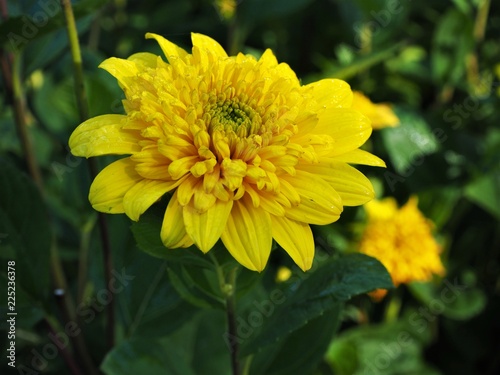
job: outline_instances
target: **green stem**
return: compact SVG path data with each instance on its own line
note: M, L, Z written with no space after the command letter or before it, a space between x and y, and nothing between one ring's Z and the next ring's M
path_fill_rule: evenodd
M12 68L12 94L14 114L18 133L30 175L42 194L44 195L43 183L39 167L37 163L36 158L30 136L28 131L25 114L27 113L22 86L21 70L20 65L21 55L18 53L14 56Z
M484 38L487 21L489 12L490 4L490 0L483 0L478 8L478 14L477 12L474 28L474 37L477 43L481 42Z
M243 367L242 375L249 375L250 373L251 364L253 359L253 353L252 355L247 356Z
M238 8L236 8L235 13L232 18L229 22L228 31L228 39L227 43L228 47L228 53L230 56L234 56L241 52L241 46L243 42L244 35L245 33L241 26L241 24L238 20Z
M90 242L92 230L94 228L96 216L92 215L87 222L83 225L82 232L80 242L79 257L78 266L78 277L77 298L76 300L78 304L82 303L85 291L87 278L88 266Z
M398 319L401 308L402 303L401 298L399 294L397 289L396 288L393 295L389 297L390 299L387 304L384 316L384 322L388 323L396 321Z
M60 349L62 356L67 365L70 370L71 374L76 375L83 375L83 373L77 364L73 357L72 353L69 351L67 346ZM57 335L57 332L63 332L63 330L58 323L56 319L50 316L46 316L44 319L49 331L55 336Z
M229 337L233 338L237 336L236 323L236 303L235 299L236 285L236 274L237 268L233 268L229 274L229 283L225 286L226 300L226 309L227 321ZM238 355L239 349L238 340L229 340L230 344L231 366L233 375L241 375Z
M79 39L72 7L70 0L61 0L61 5L64 11L66 22L73 65L75 84L75 89L77 104L81 122L87 120L89 112L84 83L84 79ZM104 213L98 213L98 223L103 253L106 284L108 286L112 278L112 272L113 268L112 263L111 245L110 245L108 224ZM115 328L115 303L113 298L107 306L107 330L106 334L108 347L111 348L114 346ZM88 162L91 178L94 180L98 173L98 167L95 159L89 159Z
M208 254L215 266L215 270L217 275L218 280L220 289L223 293L226 287L226 283L224 273L221 266L220 266L218 261L216 257L213 253L213 251L209 251Z
M232 375L241 375L239 360L238 356L239 348L237 340L233 340L233 338L237 337L236 316L236 285L237 267L232 268L229 272L227 281L224 272L213 252L208 253L214 264L219 283L220 289L225 298L226 313L229 338L229 348L231 360Z
M66 280L55 242L53 241L50 257L52 275L55 286L55 295L59 302L64 318L65 322L77 322L77 316L73 300L71 298ZM89 354L82 333L72 337L73 344L80 360L85 368L88 374L96 375L98 372L93 363L92 359Z
M73 68L75 83L75 90L78 109L81 121L88 119L88 107L84 82L81 53L77 30L72 7L70 0L61 0L61 5L64 11L66 22L73 64Z

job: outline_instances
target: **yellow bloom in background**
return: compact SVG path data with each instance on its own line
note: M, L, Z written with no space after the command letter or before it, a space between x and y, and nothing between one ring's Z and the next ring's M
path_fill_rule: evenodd
M440 258L441 248L432 235L432 223L424 217L418 208L418 201L416 197L412 197L405 205L399 208L395 199L390 197L379 201L373 200L364 206L368 215L368 223L363 235L360 245L360 252L376 258L385 266L391 276L395 286L414 281L430 281L433 275L444 275L445 271ZM386 291L375 291L375 297L382 297Z
M237 4L237 0L215 0L214 5L220 16L226 20L229 20L233 18L236 11Z
M353 95L353 101L352 108L361 112L371 120L373 129L381 129L387 127L394 127L399 125L400 121L389 105L384 103L376 104L374 103L367 97L362 93L354 90Z
M126 59L108 58L100 66L116 77L126 96L123 102L126 115L104 115L93 118L79 125L68 142L74 155L88 157L111 154L130 155L109 165L96 177L90 189L89 199L94 209L107 213L125 213L134 221L166 193L172 193L165 215L160 235L164 245L169 248L187 247L194 244L207 253L219 239L239 263L252 270L261 271L266 265L274 238L303 271L311 267L314 254L314 242L309 224L325 225L338 220L344 206L361 205L372 199L374 193L370 180L347 163L384 166L384 162L372 154L358 149L369 137L372 131L368 118L351 108L352 93L348 84L341 80L327 79L303 86L287 64L279 63L271 51L267 49L259 60L245 54L229 57L215 40L200 34L192 34L192 54L156 34L146 34L158 42L168 61L150 53L138 53Z
M292 272L290 268L284 266L280 266L277 271L275 279L277 283L285 282L291 278Z

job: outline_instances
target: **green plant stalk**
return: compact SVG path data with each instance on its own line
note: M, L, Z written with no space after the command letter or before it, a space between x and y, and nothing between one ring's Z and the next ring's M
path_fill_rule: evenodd
M213 252L208 252L209 256L213 261L219 284L220 290L225 297L225 301L226 313L230 347L229 346L231 361L232 375L241 375L239 360L238 355L239 348L237 340L231 340L237 335L236 326L236 277L238 268L236 267L232 268L228 276L230 282L227 282L224 272Z
M64 347L60 350L62 356L68 367L73 375L83 375L82 371L78 366L74 359L72 353L68 349L68 347ZM57 335L57 332L62 332L63 330L58 323L56 319L50 316L46 316L44 319L49 331L54 335Z
M95 225L96 216L92 215L87 222L83 225L82 232L80 242L79 257L78 266L79 264L78 272L77 295L77 304L82 304L85 291L87 276L90 241L92 231Z
M227 321L229 337L233 338L237 336L236 319L236 303L235 299L236 291L236 274L237 268L233 268L229 274L229 282L226 286L224 291L226 295L226 309ZM241 375L240 369L239 358L238 359L239 346L237 340L233 340L229 340L230 344L231 365L232 371L232 375Z
M481 4L480 4L478 8L478 12L476 16L474 28L474 36L476 43L481 42L484 38L490 6L490 0L483 0Z
M50 258L52 275L56 289L55 294L61 303L61 308L65 322L77 322L77 317L75 307L73 301L70 296L68 287L55 242L54 240L50 252ZM98 373L88 352L82 332L74 337L72 339L75 350L79 357L88 374L97 375Z
M384 316L384 322L389 323L397 321L401 308L402 302L400 294L398 290L396 288L391 296L387 296L391 299L387 303Z
M238 22L238 10L237 6L235 12L232 18L229 22L227 33L227 42L228 48L227 48L229 56L234 56L241 52L241 47L243 43L243 39L245 38L246 32L242 27L241 22Z
M243 367L243 370L242 375L249 375L250 373L251 364L253 359L253 354L246 357Z
M87 99L85 89L81 53L79 39L72 7L70 0L61 0L61 5L64 11L73 65L75 84L75 91L80 120L82 122L88 119L89 113ZM103 213L98 213L98 224L100 232L100 238L103 252L106 283L108 285L112 278L112 259L108 225L106 217ZM112 299L107 307L107 314L106 335L109 349L114 346L115 328L115 303ZM87 159L92 180L98 175L98 167L95 159Z
M13 106L16 126L30 175L42 194L44 195L43 183L39 167L35 155L34 150L27 127L25 114L26 112L24 96L22 88L20 66L21 55L18 52L13 59L11 82L12 82L12 92Z
M478 10L476 15L473 32L474 39L476 44L476 48L469 53L466 58L467 80L472 87L475 88L479 85L481 80L479 70L479 62L477 54L477 50L479 49L479 44L484 40L485 33L489 12L490 4L490 0L483 0L478 6Z

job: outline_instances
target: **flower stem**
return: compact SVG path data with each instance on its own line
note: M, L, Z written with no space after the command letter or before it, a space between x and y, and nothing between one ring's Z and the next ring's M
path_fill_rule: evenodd
M229 282L226 286L226 310L228 329L229 337L233 338L237 336L236 327L236 303L235 299L236 279L236 274L237 268L233 268L229 274ZM240 375L240 366L238 356L239 347L238 342L239 341L231 339L229 341L230 345L231 365L233 375Z
M79 254L78 267L77 296L76 300L78 305L83 302L85 290L88 268L89 252L90 248L91 233L95 225L96 217L95 215L92 215L87 222L83 225L81 237L80 242Z
M238 19L238 8L236 8L234 14L229 22L227 33L227 38L228 52L230 56L236 55L241 51L241 47L244 41L246 30L243 30L241 23Z
M490 0L482 0L479 5L474 27L474 36L476 43L480 43L484 38L487 21L489 12L490 4Z
M84 83L81 53L77 30L72 7L71 0L61 0L61 5L64 11L66 22L73 65L75 84L75 89L78 109L81 121L85 121L88 117L88 107Z
M79 39L72 7L70 0L61 0L61 5L64 11L72 57L75 83L75 90L79 115L82 122L88 119L88 106L85 89L81 55ZM104 214L98 212L98 224L100 232L100 238L103 251L106 285L108 285L112 278L112 272L113 268L108 226L107 220ZM114 346L114 338L115 334L114 330L115 322L115 304L113 298L107 306L107 329L106 336L109 349ZM93 180L98 175L98 167L95 160L89 158L88 162L90 173Z
M251 364L253 359L253 354L248 356L247 355L245 362L243 366L243 370L242 375L249 375L250 373Z
M389 323L397 321L401 309L401 305L402 303L401 297L397 290L395 290L393 295L389 297L390 299L386 307L384 315L384 322Z
M54 241L51 247L50 259L52 275L56 289L55 290L55 297L59 300L60 306L64 319L67 323L71 322L76 323L77 319L74 303L69 293L68 287L55 241ZM84 338L82 333L72 337L74 347L79 359L82 363L86 370L86 373L94 375L98 373L88 352L85 343Z
M83 373L77 364L72 354L66 346L60 349L63 358L69 368L72 375L83 375ZM50 316L44 317L44 319L49 331L55 336L57 335L57 332L62 332L63 330L59 325L56 319Z
M13 59L11 81L12 85L11 90L15 120L19 137L30 175L42 194L44 195L43 183L39 167L35 155L29 132L28 131L26 119L26 108L24 96L22 89L22 82L20 65L21 55L20 53L16 53Z

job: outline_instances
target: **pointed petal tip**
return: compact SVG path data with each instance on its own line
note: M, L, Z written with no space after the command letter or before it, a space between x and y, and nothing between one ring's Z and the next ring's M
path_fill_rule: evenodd
M306 272L312 268L312 260L301 259L303 260L299 263L296 263L299 268L304 272Z

